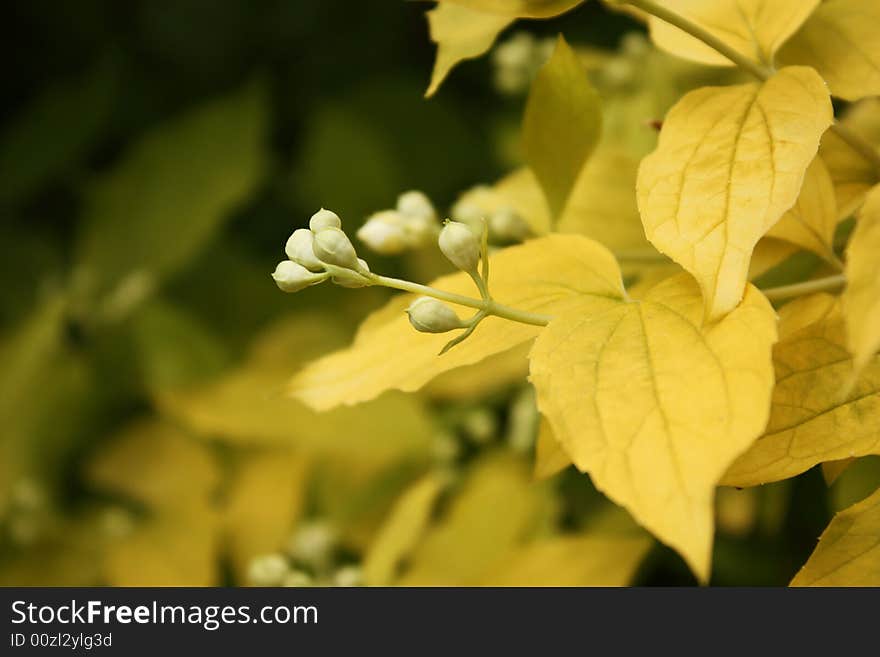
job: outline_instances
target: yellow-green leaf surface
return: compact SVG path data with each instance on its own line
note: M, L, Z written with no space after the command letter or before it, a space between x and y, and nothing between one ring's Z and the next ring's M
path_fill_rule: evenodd
M538 434L536 440L534 472L535 478L539 480L551 477L571 465L571 459L555 438L549 422L542 417L539 426Z
M805 565L792 580L791 586L880 586L880 489L873 495L837 514L823 533L815 550Z
M725 87L706 87L689 93L671 109L664 122L657 149L641 162L637 186L638 204L648 240L694 275L702 289L708 318L714 320L733 310L742 298L754 244L796 203L807 168L816 154L820 137L834 119L830 99L823 81L811 68L792 67L781 70L766 82Z
M430 382L424 389L424 393L433 399L468 401L485 397L493 393L507 388L516 383L526 381L528 373L528 358L529 344L523 344L501 353L490 356L477 363L465 366L446 372Z
M821 157L817 156L807 170L801 190L796 203L768 232L768 236L784 240L811 251L832 262L836 260L833 250L833 239L838 220L837 208L833 183L826 167L822 161Z
M843 311L846 320L849 349L853 356L854 376L858 376L880 347L880 186L876 186L869 194L859 214L857 223L847 248L846 272L847 286L842 297Z
M317 413L285 395L284 388L290 374L306 360L342 343L333 323L323 315L300 315L280 320L255 339L249 355L241 366L205 386L164 391L157 396L160 409L202 437L219 438L231 444L289 446L314 454L345 462L360 469L378 469L401 458L427 456L432 427L428 416L418 398L392 393L361 407L338 409L332 413Z
M880 181L880 171L868 160L832 131L827 131L822 139L820 153L830 173L834 186L838 210L838 216L841 221L853 214L862 203L867 192ZM849 108L840 121L844 127L871 145L880 150L880 99L873 98L863 100Z
M833 461L829 461L822 463L823 478L828 486L834 485L835 481L857 460L854 458L847 458Z
M793 477L822 462L880 453L880 359L874 358L865 369L850 394L841 400L841 393L852 374L852 358L848 352L844 322L837 300L829 295L820 294L801 298L783 306L780 312L780 339L773 351L776 379L770 418L763 436L731 466L721 482L725 485L750 486Z
M409 567L397 583L406 586L459 586L476 585L498 561L508 555L512 549L526 541L542 523L542 519L553 511L549 488L531 481L530 474L522 461L509 456L493 456L478 462L462 484L462 489L454 496L445 514L426 534L409 556Z
M577 56L560 35L552 56L539 72L532 85L527 102L523 122L523 146L525 159L538 179L554 218L560 215L585 162L596 145L601 131L601 102L597 93L590 84L583 66Z
M326 410L342 404L354 404L372 399L390 389L414 391L443 372L474 363L533 339L542 328L492 317L485 320L467 340L441 356L439 352L454 334L430 335L416 332L410 325L403 311L414 297L405 295L392 300L368 319L350 347L313 362L296 375L290 385L290 392L316 410ZM618 268L613 256L601 245L585 237L550 235L496 253L491 258L490 288L499 303L532 312L553 315L574 307L591 307L597 312L617 303L624 295ZM460 294L475 295L474 285L465 273L443 277L432 283L433 287Z
M439 0L440 4L454 4L477 11L489 13L516 18L548 18L563 13L584 2L584 0Z
M443 477L431 473L412 485L397 501L370 547L364 559L363 566L364 580L367 585L390 585L396 577L398 568L426 531L440 493L445 489L445 483Z
M659 284L639 302L621 303L601 313L583 307L558 316L537 339L531 354L531 378L536 388L539 409L550 422L554 435L579 469L589 473L595 485L661 540L678 550L703 582L709 575L713 531L713 500L715 485L730 463L758 437L766 424L772 387L771 346L776 338L775 312L760 292L750 285L740 306L724 319L708 327L703 326L701 297L695 281L683 273Z
M790 36L794 34L819 4L818 0L663 0L663 7L687 18L720 39L743 55L757 62L771 63L775 53ZM731 61L701 41L670 24L652 16L649 20L651 37L657 46L674 55L709 65L733 65Z
M613 524L606 522L571 535L558 535L536 540L513 550L509 556L501 560L483 579L481 583L490 586L623 586L630 584L637 568L652 544L650 536L635 526L631 519L625 518Z
M875 0L828 0L821 3L798 32L786 43L779 53L779 59L784 64L797 64L813 66L827 82L833 95L849 100L856 100L863 97L880 95L880 34L877 29L880 24L880 4Z
M467 6L446 2L442 2L427 12L431 39L438 45L430 84L425 96L433 95L455 65L463 60L478 57L486 52L493 44L498 34L513 21L515 17L477 11Z
M170 273L187 261L237 205L244 201L259 180L264 168L265 151L263 141L267 120L264 94L261 86L251 85L235 95L212 102L158 127L139 141L115 168L97 180L85 203L85 228L78 245L78 259L98 292L106 292L126 276L157 277Z
M290 450L267 450L256 454L245 457L236 470L229 489L223 519L224 538L227 544L227 550L238 582L243 583L247 581L247 570L253 558L269 553L281 551L304 507L308 477L308 459Z

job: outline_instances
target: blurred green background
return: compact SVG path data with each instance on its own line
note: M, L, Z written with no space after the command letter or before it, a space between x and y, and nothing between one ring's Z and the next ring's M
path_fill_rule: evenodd
M546 483L531 482L531 444L510 447L516 407L531 404L523 384L509 383L477 400L450 393L384 397L377 402L319 417L283 398L280 387L300 362L349 341L359 320L386 298L376 291L348 291L326 285L292 296L280 294L269 277L288 235L322 205L334 209L352 229L408 189L421 189L443 210L468 186L494 181L516 162L516 132L524 98L496 92L489 58L462 64L430 102L422 97L434 59L422 3L281 0L210 2L192 0L7 2L2 27L4 101L0 122L0 584L41 584L452 583L504 582L504 558L520 566L535 555L508 552L570 533L588 541L572 555L549 551L545 561L562 563L582 555L598 569L621 548L616 536L632 549L614 580L592 580L575 567L553 573L526 569L518 583L693 583L681 560L617 518L586 478L570 469ZM810 551L835 505L817 471L756 491L725 492L729 524L721 523L713 584L785 584ZM546 36L564 28L568 40L612 51L637 24L590 3L559 20L515 27ZM372 268L423 280L444 269L438 258L370 258Z

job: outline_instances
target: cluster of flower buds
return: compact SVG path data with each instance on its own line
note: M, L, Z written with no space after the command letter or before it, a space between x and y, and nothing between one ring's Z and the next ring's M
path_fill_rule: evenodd
M538 39L528 32L521 31L516 33L503 43L498 45L492 53L492 62L494 70L494 83L498 91L507 95L518 95L526 92L538 71L551 55L555 44L552 38Z
M423 247L431 243L436 236L439 228L436 212L431 202L424 193L417 191L408 191L398 197L395 209L384 210L371 215L357 233L357 237L373 251L382 255L396 255L405 251Z
M358 257L350 240L341 228L341 219L333 212L322 208L311 217L308 229L297 229L288 239L284 250L289 259L279 263L271 276L282 291L292 293L322 282L329 278L335 283L344 287L363 287L370 283L363 274L370 272L366 262Z
M467 224L475 229L480 229L482 222L486 221L489 233L489 240L494 244L509 244L522 242L532 234L530 226L517 210L510 206L497 192L487 185L479 185L466 191L452 207L451 214L456 221Z

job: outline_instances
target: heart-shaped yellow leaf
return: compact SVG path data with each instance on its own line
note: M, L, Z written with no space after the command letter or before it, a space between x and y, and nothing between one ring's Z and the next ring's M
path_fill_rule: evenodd
M536 388L539 409L550 422L555 436L579 469L589 473L595 485L665 543L677 549L702 581L708 579L713 531L713 500L716 483L732 461L760 435L766 423L773 382L771 347L776 338L775 312L760 292L750 285L740 306L718 324L703 326L700 291L691 277L681 274L656 285L641 301L621 303L601 312L585 306L557 317L537 339L531 353L531 378Z
M757 242L797 200L807 167L816 155L820 137L834 119L827 88L814 69L790 66L763 83L723 87L707 87L688 93L671 109L664 122L657 149L641 162L637 185L638 204L647 237L662 252L666 253L694 275L701 287L705 301L707 319L716 320L736 307L744 292L751 254Z

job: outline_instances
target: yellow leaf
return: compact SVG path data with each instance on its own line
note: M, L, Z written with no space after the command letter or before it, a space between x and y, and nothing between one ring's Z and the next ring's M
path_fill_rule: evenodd
M832 131L827 131L822 139L820 153L830 173L834 185L840 221L845 219L854 213L862 203L867 192L880 181L880 173L875 166ZM873 98L861 101L848 109L840 122L844 127L876 148L880 147L880 99Z
M219 539L217 519L213 514L205 512L181 516L177 515L149 521L109 546L104 563L105 578L110 586L140 587L145 586L218 586L220 573L217 564L219 553Z
M536 441L534 472L534 477L539 480L551 477L565 469L572 463L568 455L562 448L554 436L549 422L542 417L539 426L538 435Z
M791 582L791 586L880 586L880 489L873 495L837 514L823 533L813 554Z
M394 580L399 566L415 546L427 528L438 497L445 487L443 478L431 473L411 486L397 501L373 542L364 558L363 565L364 579L367 585L375 586L390 585Z
M281 551L303 509L305 499L309 461L300 455L288 450L268 450L245 458L235 473L225 506L223 520L228 552L239 584L246 582L248 567L254 558L268 553Z
M437 51L430 85L425 95L429 97L434 94L453 67L463 60L478 57L486 52L493 44L498 34L513 21L514 17L487 13L474 10L466 6L441 1L434 9L427 11L431 39L437 44Z
M772 63L774 54L790 36L794 34L819 4L819 0L664 0L663 6L697 24L745 56L757 62ZM649 20L651 37L657 46L674 55L709 65L734 65L731 61L706 44L669 23L652 16Z
M822 467L823 477L827 485L831 486L840 476L856 459L854 458L846 458L822 463Z
M859 214L858 220L847 249L846 273L847 285L842 296L842 307L847 329L849 350L853 355L853 376L857 377L880 348L880 186L876 186L868 196Z
M540 183L553 217L559 217L585 162L595 147L601 132L601 112L599 96L590 84L582 64L561 35L552 56L540 70L531 87L525 110L522 132L525 158Z
M453 499L445 516L431 529L409 557L410 566L398 583L407 586L460 586L475 585L498 560L506 556L512 548L526 540L539 524L542 516L547 514L550 503L549 489L531 481L528 472L523 463L509 456L486 458L477 463L464 482L462 490Z
M713 498L715 486L729 464L755 440L765 426L773 382L770 353L776 337L775 312L758 290L750 286L740 306L721 322L703 327L699 290L693 280L683 273L656 286L642 301L621 304L599 312L586 306L558 316L537 339L531 354L531 378L537 390L539 410L549 419L555 436L580 470L588 472L597 488L631 512L637 521L666 543L679 551L702 581L709 575L713 529Z
M536 541L516 550L489 573L481 583L488 586L534 586L538 587L555 586L563 587L582 586L625 586L629 584L638 566L651 546L651 540L646 534L636 531L628 533L588 530L572 536L562 535Z
M415 332L402 311L414 297L405 295L394 299L367 321L368 329L362 329L351 347L313 362L295 376L290 385L290 392L317 410L326 410L342 404L354 404L371 399L390 389L409 391L418 389L443 372L474 363L533 339L541 331L539 327L491 317L485 320L467 340L441 356L438 352L450 338L449 334L431 335ZM612 255L602 246L585 237L552 235L499 251L492 256L490 287L498 303L533 312L553 315L588 302L597 309L614 305L624 295L619 271ZM465 273L439 278L432 286L446 291L474 295L473 284Z
M170 509L202 508L221 481L218 464L205 445L170 423L148 419L133 423L125 429L110 443L98 452L86 467L86 478L96 487L124 495L153 508Z
M784 240L813 252L833 263L837 261L833 248L833 238L838 221L837 208L833 184L829 173L820 156L817 156L807 169L802 188L795 205L768 231L767 236Z
M847 399L840 400L840 392L852 371L851 358L847 351L844 324L838 303L831 295L820 294L801 298L786 305L780 310L780 339L773 352L776 380L770 418L764 435L732 465L722 480L723 485L747 486L785 479L801 473L821 462L880 453L880 384L880 358L872 360Z
M714 320L731 311L740 301L746 283L750 257L756 243L797 200L806 169L816 154L820 137L834 119L826 85L812 69L793 67L781 70L766 82L726 87L707 87L687 94L666 116L657 149L643 160L639 170L637 193L639 206L648 240L698 278L705 301L707 318Z
M432 431L428 415L419 400L411 396L389 394L365 406L338 409L332 413L319 414L285 395L283 390L290 373L307 359L340 344L340 337L326 317L318 315L299 315L276 323L255 340L248 357L241 367L207 385L185 390L177 389L161 392L157 398L164 413L182 422L198 435L205 437L217 437L234 444L288 446L296 447L307 453L321 455L365 469L379 469L403 457L427 455Z
M827 82L833 95L849 100L855 100L868 96L880 95L880 35L877 30L880 23L880 4L875 0L827 0L819 5L802 27L785 45L778 54L782 64L796 64L813 66Z
M752 255L749 272L749 280L755 280L786 260L799 250L796 246L788 242L766 237L759 241Z
M491 13L516 18L548 18L565 12L582 3L585 0L439 0L440 4L456 4L477 11Z
M425 394L433 399L471 401L479 398L483 398L492 393L506 388L518 382L525 382L528 374L528 358L529 344L523 344L507 351L490 356L477 363L445 372L429 383L424 390Z

